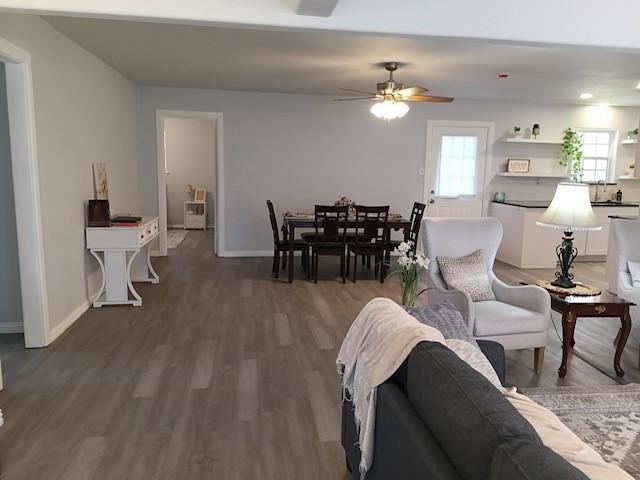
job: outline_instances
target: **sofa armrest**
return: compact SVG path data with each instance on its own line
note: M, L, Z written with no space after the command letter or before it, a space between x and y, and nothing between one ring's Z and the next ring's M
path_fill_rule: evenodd
M368 480L387 480L391 478L401 478L405 480L422 480L430 478L445 480L459 480L459 476L433 436L416 412L399 386L393 381L387 381L377 388L376 418L373 462L365 477ZM358 468L360 457L353 414L353 405L349 402L343 402L343 429L348 429L343 434L342 441L353 480L360 480Z
M463 292L456 290L445 290L434 287L430 287L423 292L421 296L425 298L428 305L432 305L447 302L451 303L461 314L464 321L470 333L473 335L475 316L474 304L469 295Z
M504 385L506 380L506 374L505 353L504 348L500 343L493 341L476 339L478 345L483 353L487 358L496 372L501 383Z
M493 272L489 272L492 283L492 289L498 301L543 314L550 319L551 311L551 299L549 293L541 287L536 285L509 286L497 278Z

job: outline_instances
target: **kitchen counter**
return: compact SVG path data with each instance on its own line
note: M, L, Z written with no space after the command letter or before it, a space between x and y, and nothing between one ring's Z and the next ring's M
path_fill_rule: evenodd
M501 204L525 208L540 209L545 209L550 205L550 201L542 200L506 200L503 202L498 202L492 199L492 203ZM592 207L636 207L640 206L639 202L615 202L609 201L607 202L591 202Z

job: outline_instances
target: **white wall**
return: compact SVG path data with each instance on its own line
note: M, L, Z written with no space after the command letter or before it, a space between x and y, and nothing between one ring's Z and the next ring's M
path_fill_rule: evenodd
M169 173L166 178L167 190L167 217L168 225L183 226L183 203L186 197L185 192L185 184L190 184L194 187L203 187L207 189L206 201L207 205L207 225L214 225L214 206L216 179L216 121L199 119L183 118L165 118L166 159L167 169Z
M86 253L84 237L85 202L93 196L91 162L107 163L111 211L139 211L136 116L136 89L132 83L101 61L58 32L40 18L35 16L0 14L0 36L31 53L32 61L36 123L37 146L50 323L52 329L66 324L87 306L89 295L95 291L100 279L96 262Z
M502 136L516 124L526 127L539 122L544 133L559 136L565 127L614 127L622 133L638 124L640 109L522 104L504 102L458 101L448 105L412 104L410 112L401 120L387 123L371 116L368 102L332 102L330 97L145 87L139 87L139 119L141 147L141 188L143 207L146 214L157 214L155 109L196 110L224 113L226 251L258 252L271 249L271 240L264 200L271 199L278 211L308 210L317 202L331 202L341 195L346 195L361 203L389 203L392 210L408 213L413 201L423 199L423 177L418 175L419 168L425 164L426 124L427 119L496 121L496 136ZM537 186L534 181L498 179L489 184L487 194L497 190L506 191L508 197L516 199L552 198L556 184L550 181ZM491 170L495 173L509 154L502 143L496 142L494 149L495 158ZM625 199L640 199L638 186L625 186ZM618 163L620 168L633 158L633 152L620 145L619 151L625 158Z
M22 308L16 222L11 157L6 89L6 80L4 63L0 63L0 333L6 333L17 332L23 330Z

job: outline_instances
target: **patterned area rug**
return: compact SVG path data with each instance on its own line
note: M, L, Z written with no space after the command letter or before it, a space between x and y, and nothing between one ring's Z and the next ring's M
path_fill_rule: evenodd
M188 231L183 229L171 229L167 231L167 248L176 248L180 245L187 235Z
M534 388L523 389L523 392L533 400L554 412L575 434L601 454L606 461L618 465L635 478L640 479L640 384L619 385L621 386L587 387Z

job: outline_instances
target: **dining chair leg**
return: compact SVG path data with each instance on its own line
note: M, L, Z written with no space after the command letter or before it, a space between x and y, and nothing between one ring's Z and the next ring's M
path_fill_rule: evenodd
M368 255L366 258L366 265L369 270L371 269L371 255Z
M357 268L358 257L357 253L354 252L354 265L352 278L352 282L355 283L356 283Z
M279 276L280 256L280 251L275 249L274 254L273 264L272 271L273 277L277 280Z
M351 250L347 249L346 266L346 274L347 278L349 276L350 268L350 251Z
M286 270L287 266L288 255L288 250L282 252L282 269L283 271Z
M306 272L308 261L308 249L303 249L301 253L302 253L301 258L301 265L304 273L305 272Z
M382 258L381 256L380 271L380 283L384 283L384 282L386 275L386 266L384 262L384 252Z
M319 256L316 252L314 264L314 283L316 283L317 285L318 277L318 270Z
M344 254L340 256L341 265L341 269L342 283L344 284L346 283L345 268L345 256Z
M378 276L380 265L379 261L379 257L377 256L376 255L374 262L375 260L374 271L374 276Z
M366 266L366 260L365 256L362 256L361 260L362 266Z

